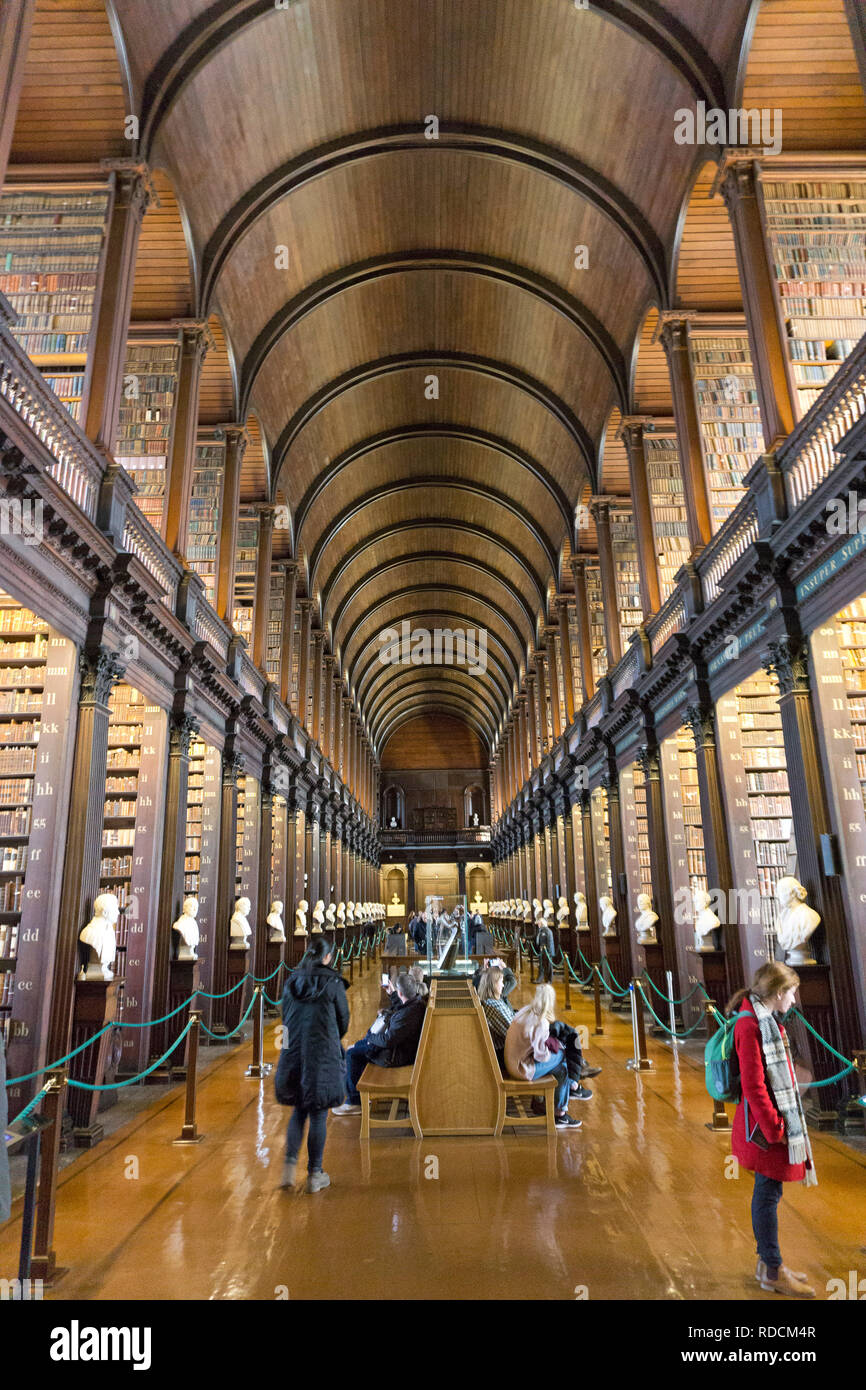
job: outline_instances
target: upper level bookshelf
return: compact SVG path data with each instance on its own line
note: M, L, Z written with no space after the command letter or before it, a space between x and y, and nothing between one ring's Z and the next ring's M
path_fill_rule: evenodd
M280 567L271 571L265 665L265 673L273 683L279 684L281 673L281 655L285 594L285 570Z
M589 611L592 651L593 674L596 685L605 674L608 666L602 594L601 573L599 566L586 565L586 584L587 602ZM579 644L575 649L579 652Z
M744 478L763 451L764 443L757 388L753 370L747 331L742 327L726 333L717 328L706 331L689 331L689 345L713 535L717 532L744 494Z
M628 651L630 634L641 625L643 619L638 562L633 514L630 509L611 508L610 527L622 651Z
M8 188L0 196L0 288L19 318L11 330L27 354L45 372L48 383L77 420L82 419L86 386L86 369L96 302L109 201L108 189L96 186L61 190L33 187Z
M166 470L172 444L179 361L179 345L177 341L130 341L127 350L115 452L116 459L131 475L137 486L136 504L158 532L163 530Z
M675 584L675 576L690 555L687 515L678 446L676 437L660 437L644 434L644 450L649 488L654 541L662 603L670 595Z
M232 610L232 624L236 632L243 636L251 648L253 637L254 611L259 535L259 513L251 514L242 514L238 522L235 577Z
M788 338L789 351L802 412L806 412L866 330L866 180L765 181L762 186L767 233L777 279Z
M211 605L216 605L216 575L225 462L225 441L211 440L197 443L193 476L187 551L187 560L190 568L200 576L204 584L206 597Z

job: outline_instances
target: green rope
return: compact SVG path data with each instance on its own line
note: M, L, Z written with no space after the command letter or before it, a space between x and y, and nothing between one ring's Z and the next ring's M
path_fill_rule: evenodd
M141 1080L157 1069L176 1049L186 1036L192 1026L193 1020L189 1020L176 1041L163 1056L141 1073L124 1081L113 1083L107 1083L96 1085L79 1081L70 1078L67 1083L69 1086L94 1092L108 1091L124 1088Z
M50 1083L46 1083L37 1093L28 1105L12 1120L7 1123L9 1127L26 1118L33 1110L50 1088Z
M284 968L284 962L281 961L276 968L270 975L261 979L257 977L252 977L255 984L263 984L268 982L277 975L280 970Z
M650 1013L660 1027L671 1036L680 1039L687 1037L706 1021L703 1014L698 1018L695 1024L688 1029L681 1032L675 1032L668 1027L656 1014L648 1000L640 983L636 982L637 989Z
M50 1063L34 1072L7 1080L6 1085L9 1086L29 1080L47 1071L56 1069L90 1046L99 1038L110 1029L115 1026L113 1022L107 1024L90 1038L57 1061Z
M274 1007L280 1007L280 1000L276 999L271 999L263 989L262 994L263 998L267 1001L267 1003Z
M856 1064L852 1062L840 1072L833 1076L819 1081L813 1081L803 1089L826 1087L839 1081L856 1069ZM858 1103L864 1103L862 1097Z
M249 977L248 972L240 979L234 987L222 993L209 993L199 989L193 992L196 994L200 994L204 997L212 1000L225 998L237 991L246 981Z
M837 1051L812 1027L799 1010L795 1008L791 1010L803 1023L809 1032L833 1055L842 1062L849 1063L849 1059ZM816 1084L830 1084L828 1083L813 1083ZM855 1065L850 1063L849 1068Z
M706 998L710 997L702 984L696 983L692 990L683 999L676 999L670 998L663 993L654 983L645 969L642 973L654 991L666 1002L675 1006L679 1006L689 1001L697 990L701 990L704 994Z
M610 992L615 994L620 997L625 997L629 991L620 987L606 958L603 958L601 964L602 969L607 965L608 972L613 982L612 987L609 982L605 981L600 971L598 972L602 985Z
M578 952L586 967L591 971L594 969L593 965L587 960L582 951L579 945L577 946Z
M237 1025L230 1033L222 1034L215 1034L205 1025L201 1021L200 1025L210 1036L222 1041L231 1037L240 1030L249 1016L255 1002L255 992L245 1013Z
M581 986L588 984L593 975L593 969L591 968L588 976L585 978L580 977L574 969L567 954L565 953L563 957L572 978L576 982Z

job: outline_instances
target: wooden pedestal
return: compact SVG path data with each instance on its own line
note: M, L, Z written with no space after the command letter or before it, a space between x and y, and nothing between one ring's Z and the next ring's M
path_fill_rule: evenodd
M196 960L173 960L170 964L168 1011L175 1009L197 989L200 983L200 962ZM176 1040L189 1020L189 1009L191 1005L186 1009L182 1010L167 1022L164 1038L164 1050L168 1050ZM165 1069L171 1079L184 1079L186 1075L186 1045L176 1049L166 1064Z
M622 945L619 937L602 938L602 945L604 956L610 971L619 988L627 990L629 981L626 975ZM615 1012L628 1011L630 1007L628 993L623 997L612 993L610 999L610 1009ZM603 970L600 964L603 978L609 978L608 971Z
M694 973L704 986L710 998L720 1012L724 1011L729 993L725 952L719 949L707 950L699 950L693 946L686 950ZM689 991L684 989L684 994Z
M288 954L287 958L292 968L296 967L301 960L307 948L309 936L293 936L287 938L286 949Z
M644 952L646 973L655 986L655 990L645 985L645 993L656 1014L667 1023L669 1016L669 1007L666 1001L669 992L667 986L663 950L660 942L653 944L645 944L642 948ZM650 1024L650 1031L653 1036L668 1038L668 1033L653 1020ZM679 1022L677 1018L677 1026L679 1030Z
M116 978L110 981L92 980L76 980L75 987L72 1040L72 1049L78 1047L117 1017L118 992L123 980ZM76 1147L91 1148L103 1138L103 1127L96 1119L101 1093L70 1087L68 1107L73 1123L73 1137ZM78 1054L70 1063L70 1078L94 1085L102 1084L107 1061L112 1044L112 1030L108 1030L95 1044Z
M227 989L231 989L249 972L249 948L230 948L228 954ZM227 1033L232 1034L234 1029L238 1026L246 1004L247 988L242 986L227 997L225 1018ZM229 1040L236 1042L241 1040L241 1034L236 1034Z
M270 941L266 942L264 977L271 976L284 959L289 944L288 939L284 942ZM281 972L266 983L263 987L266 993L272 998L280 999L285 979L285 972ZM272 1017L279 1015L279 1008L264 1002L265 1015Z
M800 978L797 1007L814 1029L838 1049L838 1043L834 1036L833 1013L830 986L830 966L821 964L793 966ZM813 1073L816 1081L842 1070L843 1065L807 1032L798 1019L792 1018L787 1026L796 1055ZM803 1098L808 1120L822 1129L834 1128L840 1111L846 1107L848 1092L847 1083L843 1083L806 1092Z

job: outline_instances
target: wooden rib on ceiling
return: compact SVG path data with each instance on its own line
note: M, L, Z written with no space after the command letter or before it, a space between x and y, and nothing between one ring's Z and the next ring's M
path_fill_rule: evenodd
M260 501L268 496L268 483L264 444L260 424L255 414L250 414L245 422L249 442L245 451L241 473L240 490L241 502L253 502Z
M693 188L683 228L676 268L676 303L678 307L723 310L738 310L743 306L733 236L727 208L720 194L710 197L710 191L717 172L716 165L711 162L704 166Z
M209 320L209 327L214 339L214 346L206 355L202 370L199 401L199 424L204 425L214 425L234 421L236 408L233 379L225 335L219 319L214 315Z
M622 419L620 411L615 407L609 416L605 432L601 462L599 492L618 495L628 495L630 489L628 455L624 443L617 435Z
M118 57L103 0L38 0L30 42L10 161L16 163L82 162L129 155L131 148L123 133L127 110Z
M783 149L862 149L866 144L866 104L843 0L764 0L759 11L748 60L741 106L779 108L783 113Z
M597 553L597 536L595 522L589 509L589 502L592 495L592 486L587 482L581 489L577 505L576 544L577 553L585 552ZM574 586L572 581L571 587L572 591Z
M648 314L641 329L635 370L633 396L635 414L663 414L668 415L672 413L672 400L669 369L664 349L660 341L652 342L658 322L658 312L654 307ZM612 443L609 429L606 448ZM617 413L617 429L621 416ZM628 491L627 481L623 490Z
M163 170L155 170L152 180L159 198L159 206L152 205L143 220L138 245L131 316L132 321L166 321L173 318L189 318L192 313L192 296L189 258L179 206L168 175Z

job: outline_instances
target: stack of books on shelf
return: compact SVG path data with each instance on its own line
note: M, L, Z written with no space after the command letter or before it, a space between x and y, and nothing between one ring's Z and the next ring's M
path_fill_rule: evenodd
M152 344L132 343L128 345L115 451L116 460L132 475L138 490L134 500L139 509L158 531L162 528L165 493L165 477L172 436L174 407L177 386L179 347L177 343Z
M778 706L778 689L775 679L757 675L736 689L741 738L749 804L750 830L755 852L756 871L761 902L761 919L768 936L775 926L777 914L774 892L776 883L788 872L788 865L793 846L792 835L793 827L780 712ZM767 794L772 794L776 812L771 818L766 815Z
M676 438L645 436L644 441L655 547L662 603L669 596L674 587L676 574L689 557L690 547L684 489L677 442Z
M40 367L52 369L45 375L49 385L75 417L79 419L85 375L70 369L84 366L90 343L108 203L108 191L94 189L77 192L57 192L36 188L9 190L0 196L0 289L20 317L11 330L23 348Z
M272 571L270 579L269 610L267 632L267 643L265 673L274 684L279 684L281 673L281 651L285 588L285 571L281 568Z
M827 181L767 182L764 187L765 214L801 408L805 413L866 330L866 181Z
M112 690L109 700L108 765L105 790L100 888L118 897L121 913L117 931L119 948L125 949L127 929L126 915L132 896L132 873L139 772L141 764L145 699L141 693L122 682Z
M633 515L630 510L612 510L610 522L611 538L619 615L621 644L623 653L627 652L630 634L640 626L643 620L639 573Z
M747 332L743 331L713 335L696 332L690 334L689 341L713 534L718 530L744 494L744 478L763 451L763 432Z
M196 448L192 486L186 557L190 567L202 579L207 600L214 607L216 596L216 575L225 462L225 442L199 443Z
M205 769L206 745L197 739L191 743L189 755L186 833L184 872L184 891L186 895L198 896L201 874L202 825L205 789Z
M237 633L244 637L251 649L253 637L254 609L259 535L259 518L257 513L253 515L241 515L238 523L235 577L232 613L232 625Z
M653 896L652 872L648 830L647 799L645 777L640 764L636 763L632 766L637 840L637 863L640 882L635 891Z
M586 565L586 589L591 633L593 674L596 684L606 673L608 665L605 630L600 566ZM574 650L580 651L579 641Z
M860 598L840 613L836 619L836 623L843 665L847 707L854 742L853 747L861 793L866 807L866 692L866 623L866 598Z

